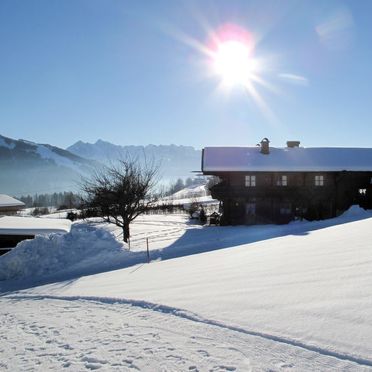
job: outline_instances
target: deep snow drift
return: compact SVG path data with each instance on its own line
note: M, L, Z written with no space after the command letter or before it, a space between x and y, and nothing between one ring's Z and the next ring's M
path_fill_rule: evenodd
M125 253L123 244L117 241L112 233L102 228L98 228L84 224L74 224L70 233L64 234L53 234L46 236L37 236L32 240L26 240L19 243L16 248L1 257L0 262L0 281L12 279L22 280L27 279L38 280L47 279L53 276L60 275L79 275L113 269L125 260Z

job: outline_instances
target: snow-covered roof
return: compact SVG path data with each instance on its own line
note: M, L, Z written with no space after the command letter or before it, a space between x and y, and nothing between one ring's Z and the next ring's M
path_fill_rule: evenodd
M262 154L259 147L206 147L203 153L202 168L202 172L247 171L306 171L310 172L315 171L372 171L372 148L306 148L302 147L286 148L280 148L270 147L270 154Z
M0 235L35 235L39 234L60 233L66 233L70 231L71 227L71 221L64 219L59 220L57 219L37 218L31 217L15 217L5 216L0 218Z
M10 196L4 194L0 194L0 208L5 207L15 207L19 206L20 207L24 207L25 205L24 203Z

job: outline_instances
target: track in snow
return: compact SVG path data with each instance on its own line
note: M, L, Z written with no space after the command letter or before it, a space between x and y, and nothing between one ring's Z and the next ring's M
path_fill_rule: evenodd
M70 369L76 371L96 370L123 371L137 370L148 371L262 371L311 371L315 370L328 371L372 371L371 362L336 353L275 336L249 331L202 318L183 310L139 301L86 297L14 296L0 299L0 314L2 321L0 328L0 334L3 341L0 346L0 369L5 371L26 370Z

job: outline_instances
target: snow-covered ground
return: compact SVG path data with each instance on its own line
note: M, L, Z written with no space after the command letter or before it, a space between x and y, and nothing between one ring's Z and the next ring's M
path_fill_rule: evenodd
M157 203L159 205L169 204L176 205L181 205L187 208L193 203L201 204L205 206L219 206L219 201L214 199L208 194L206 184L200 185L192 185L185 188L169 196L160 199Z
M41 370L69 368L75 371L90 369L124 370L219 371L233 370L246 371L357 371L372 370L372 254L371 245L372 213L354 208L338 219L316 222L296 222L285 226L219 227L205 227L189 224L183 215L161 216L153 215L141 217L133 226L131 251L118 248L111 258L120 256L122 269L86 276L64 270L65 279L51 283L36 287L33 276L23 275L22 282L13 279L0 282L1 295L1 313L0 336L6 340L0 345L0 370ZM146 263L146 238L149 238L152 262ZM97 223L89 228L100 230L103 226ZM65 249L74 250L74 240ZM103 264L95 270L108 268ZM104 234L105 241L113 237ZM120 231L110 228L116 235Z

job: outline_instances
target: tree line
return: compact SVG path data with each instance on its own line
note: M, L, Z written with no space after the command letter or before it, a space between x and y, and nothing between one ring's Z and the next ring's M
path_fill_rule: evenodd
M18 199L24 203L27 208L36 207L34 208L51 207L55 207L61 209L67 209L76 208L80 207L81 203L81 198L78 194L71 192L58 192L60 193L44 194L39 194L22 196Z

